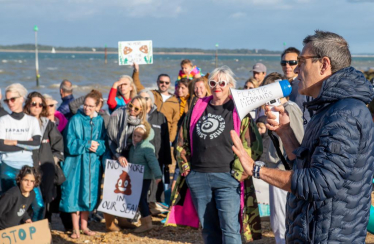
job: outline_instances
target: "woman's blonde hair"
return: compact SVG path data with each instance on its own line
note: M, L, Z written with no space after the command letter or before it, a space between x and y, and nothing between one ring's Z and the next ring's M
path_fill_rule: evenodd
M236 86L236 81L234 77L234 73L232 71L228 66L225 65L214 69L211 73L209 77L209 79L216 78L214 77L220 78L221 76L225 76L227 83L228 81L230 85L231 83L232 88L235 88Z
M24 97L22 98L26 99L28 92L26 88L22 85L19 83L15 83L10 85L5 89L5 95L7 92L11 92L18 93L20 97Z
M147 103L145 99L145 98L142 97L138 95L133 98L132 97L131 103L133 103L136 99L140 104L141 110L139 115L138 116L141 120L141 124L144 124L147 120Z
M136 127L134 130L134 132L138 130L142 130L144 132L142 138L143 140L147 139L150 133L151 129L151 128L150 124L146 121L145 123L141 125ZM144 125L144 129L143 127Z
M127 75L123 75L119 78L122 79L126 79L130 81L130 86L132 87L132 91L130 93L130 97L131 99L137 96L137 90L134 82L131 76ZM121 93L120 95L119 90L117 90L117 95L120 96L121 96Z
M246 85L248 83L252 83L254 87L254 88L258 88L259 86L258 81L254 78L252 77L247 80L246 81L244 84L244 89Z
M203 83L205 87L207 92L206 96L210 96L211 95L211 91L208 83L208 78L206 78L210 75L209 74L208 72L207 76L202 77L194 79L190 87L189 86L190 90L190 94L195 94L195 84L199 82L203 82Z

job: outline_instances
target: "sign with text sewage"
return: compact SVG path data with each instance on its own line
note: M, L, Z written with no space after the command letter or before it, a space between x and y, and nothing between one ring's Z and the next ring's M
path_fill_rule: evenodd
M128 163L127 167L123 167L115 160L108 160L106 162L104 183L103 198L98 208L98 211L121 217L133 219L137 211L139 203L142 188L143 180L144 166L135 164Z
M132 65L134 62L138 64L152 64L153 62L153 52L152 43L151 39L146 41L126 41L118 42L118 59L119 65Z

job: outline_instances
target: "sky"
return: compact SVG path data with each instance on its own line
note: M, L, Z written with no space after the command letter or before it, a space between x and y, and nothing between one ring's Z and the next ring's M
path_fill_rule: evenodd
M96 47L116 47L119 41L152 40L154 47L180 47L210 49L215 49L215 44L219 43L219 48L230 49L265 49L277 51L283 50L283 42L287 47L292 46L302 49L302 39L308 35L313 34L316 29L334 32L342 36L348 41L352 53L374 53L374 33L372 29L374 25L374 0L99 0L0 0L0 45L34 43L33 26L38 25L38 43L46 45L69 47L81 46Z

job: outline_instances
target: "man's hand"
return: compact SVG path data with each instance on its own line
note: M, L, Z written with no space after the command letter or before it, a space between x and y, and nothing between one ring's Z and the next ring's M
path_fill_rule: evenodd
M120 166L125 167L128 165L128 162L126 158L121 156L118 158L118 162L122 165Z
M269 130L274 131L280 136L290 129L290 119L288 114L285 110L284 105L280 105L275 107L274 106L274 110L279 112L279 123L275 120L276 116L271 112L272 106L266 106L265 109L265 113L267 117L267 122L266 126Z
M133 65L132 65L134 69L134 72L138 72L139 70L139 65L135 62L133 62Z
M245 172L248 176L252 176L253 172L253 169L254 161L248 154L245 150L239 137L235 131L233 130L232 129L230 133L234 144L232 147L232 149L239 159Z

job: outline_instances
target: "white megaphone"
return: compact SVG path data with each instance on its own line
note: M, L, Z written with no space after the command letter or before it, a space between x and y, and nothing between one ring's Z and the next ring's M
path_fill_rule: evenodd
M281 98L289 96L292 90L292 88L288 80L281 80L281 81L270 84L253 89L246 89L242 90L230 88L231 93L238 113L241 121L250 111L259 107L272 100Z

